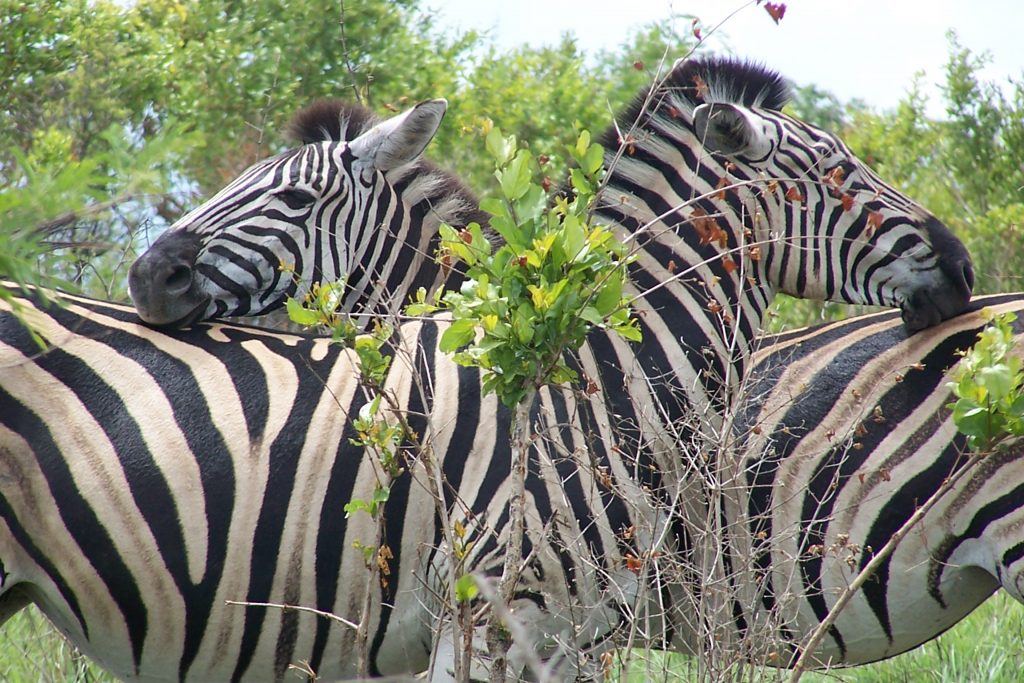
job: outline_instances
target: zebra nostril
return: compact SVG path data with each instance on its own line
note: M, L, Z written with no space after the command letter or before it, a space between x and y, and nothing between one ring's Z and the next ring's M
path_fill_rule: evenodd
M166 292L173 294L180 294L186 292L190 287L192 283L192 268L186 265L179 265L172 268L165 281Z

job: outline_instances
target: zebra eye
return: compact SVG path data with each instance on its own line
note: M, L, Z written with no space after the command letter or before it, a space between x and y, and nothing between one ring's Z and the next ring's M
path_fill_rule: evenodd
M316 201L316 197L312 194L304 190L296 188L286 188L274 193L275 197L284 202L288 208L295 210L299 210L307 208Z

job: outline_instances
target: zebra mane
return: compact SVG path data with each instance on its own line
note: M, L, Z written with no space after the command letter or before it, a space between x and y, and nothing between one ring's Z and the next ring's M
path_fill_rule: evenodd
M410 205L419 206L437 216L439 220L455 227L462 227L474 221L486 226L488 219L487 215L479 209L479 198L456 176L422 157L414 162L387 172L387 178ZM309 144L326 141L351 141L381 121L379 117L367 107L335 98L326 98L315 101L295 114L287 129L288 138L301 144Z
M325 141L351 141L381 120L369 109L361 105L334 98L318 99L296 113L290 123L287 130L289 138L301 144L308 144Z
M760 64L731 57L712 56L707 58L696 58L677 62L662 84L662 88L671 89L674 94L680 95L691 104L691 108L707 102L717 102L737 104L744 106L780 110L791 100L791 91L786 81L779 73Z
M691 113L695 107L708 102L732 103L744 106L779 110L792 99L790 89L784 78L777 72L757 63L731 57L710 56L677 61L667 75L639 93L618 118L619 124L607 130L600 141L606 148L615 149L620 144L619 132L658 116L676 119L679 113Z

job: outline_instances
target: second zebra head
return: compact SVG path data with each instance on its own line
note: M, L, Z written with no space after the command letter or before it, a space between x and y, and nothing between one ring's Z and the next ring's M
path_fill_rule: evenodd
M300 146L254 164L217 194L172 224L130 268L129 291L142 320L152 325L181 328L201 320L229 316L255 316L280 307L287 298L309 288L315 282L331 282L343 278L348 282L342 312L364 315L390 312L395 301L401 304L416 287L434 288L444 277L434 258L440 222L462 227L472 221L484 222L476 198L460 181L420 157L434 135L447 109L445 99L426 101L381 123L365 108L335 100L321 100L296 114L289 131Z

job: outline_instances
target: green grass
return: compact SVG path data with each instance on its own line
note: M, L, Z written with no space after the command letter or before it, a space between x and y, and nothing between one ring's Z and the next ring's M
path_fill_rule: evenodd
M838 669L823 673L806 673L800 683L1019 683L1024 680L1024 606L1014 601L1006 593L998 593L958 625L940 637L910 652L879 663L846 669ZM691 659L683 656L651 652L645 662L635 662L628 675L620 678L621 683L674 682L689 682L695 678ZM773 683L787 681L789 672L772 669L752 670L748 666L732 680L745 683Z
M4 683L113 683L116 679L88 661L60 635L33 606L21 611L0 628L0 680Z
M942 636L908 653L873 665L836 671L828 675L806 676L800 680L813 683L1018 683L1024 679L1024 606L1014 601L1005 593L1000 592L986 602L966 619Z
M956 627L937 639L911 652L880 663L855 668L805 674L801 683L1018 683L1024 679L1024 607L1000 592ZM0 680L4 683L112 683L115 679L88 662L58 635L35 609L27 609L11 619L0 631ZM692 677L688 657L652 652L646 657L646 663L635 662L629 675L620 678L621 683L672 682L690 681ZM786 680L786 673L775 670L752 671L748 669L737 680L752 683L773 683Z

